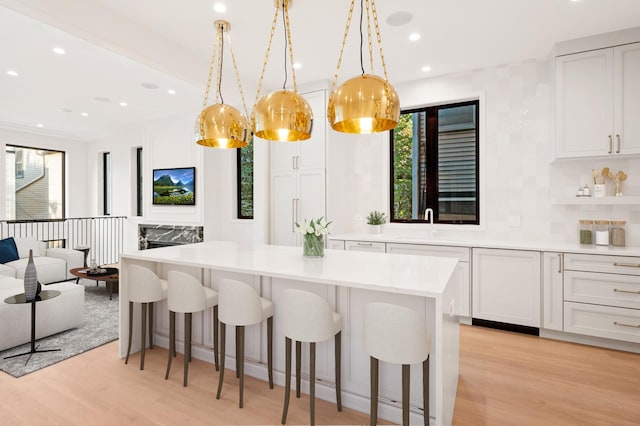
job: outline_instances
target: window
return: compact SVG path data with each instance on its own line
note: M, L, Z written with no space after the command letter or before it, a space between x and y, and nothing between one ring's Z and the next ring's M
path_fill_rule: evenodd
M6 158L5 162L6 172L6 206L5 217L9 220L27 220L60 219L65 218L65 153L51 150L10 145L6 145Z
M238 219L253 219L253 139L248 146L236 150L237 154L237 215Z
M143 198L142 194L143 184L142 155L142 147L138 147L136 150L136 216L143 216Z
M434 213L433 222L453 224L479 224L479 125L479 101L460 103L428 107L401 112L399 124L391 133L391 168L390 209L392 222L425 222L425 210L430 207Z
M109 152L104 152L103 155L103 215L111 215L111 160Z

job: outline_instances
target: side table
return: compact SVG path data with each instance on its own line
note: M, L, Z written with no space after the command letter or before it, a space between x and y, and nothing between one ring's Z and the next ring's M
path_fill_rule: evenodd
M60 295L62 293L57 290L43 290L33 301L26 301L26 295L23 293L8 297L3 301L8 304L18 304L31 303L31 337L30 344L31 346L30 351L5 357L7 359L25 355L29 355L25 365L29 362L34 353L50 352L55 351L60 351L60 349L39 349L35 346L36 314L36 307L37 303L51 299Z

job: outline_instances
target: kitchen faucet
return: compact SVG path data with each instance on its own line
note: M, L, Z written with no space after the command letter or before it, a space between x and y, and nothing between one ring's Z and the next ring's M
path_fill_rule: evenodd
M424 215L425 221L429 221L429 229L428 227L429 238L433 238L434 234L433 223L433 216L434 214L432 208L427 208L425 211Z

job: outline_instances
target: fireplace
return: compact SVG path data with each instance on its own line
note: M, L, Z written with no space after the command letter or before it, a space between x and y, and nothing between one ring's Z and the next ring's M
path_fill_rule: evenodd
M161 247L197 243L203 241L203 226L197 226L163 225L161 224L139 224L138 246L139 250L143 250Z

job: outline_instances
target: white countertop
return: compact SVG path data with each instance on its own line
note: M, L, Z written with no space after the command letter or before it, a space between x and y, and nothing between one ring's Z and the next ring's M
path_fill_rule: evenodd
M351 234L343 234L329 235L329 240L341 240L371 242L390 243L432 245L450 246L474 248L487 248L544 251L557 252L565 252L587 254L613 255L618 256L640 256L640 247L613 247L609 246L583 245L576 243L544 242L514 241L493 241L478 239L448 239L444 237L436 237L432 239L411 237L412 236L396 236L381 234L366 234L355 233Z
M234 242L210 241L208 242L121 253L121 258L159 262L290 279L371 290L438 298L442 296L457 263L457 259L438 257L335 250L326 249L324 258L312 259L302 257L302 247L245 244Z

